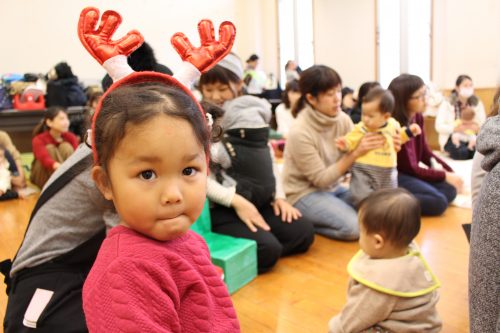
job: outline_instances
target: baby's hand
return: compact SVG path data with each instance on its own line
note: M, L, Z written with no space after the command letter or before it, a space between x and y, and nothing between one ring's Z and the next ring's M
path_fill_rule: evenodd
M417 136L421 134L422 132L422 131L419 125L415 123L414 123L409 126L409 128L410 130L413 135L413 136Z
M476 137L474 136L475 137L470 137L469 140L468 146L468 150L473 150L475 149L476 141Z
M454 145L458 148L460 145L460 134L456 132L451 135L451 140Z
M347 149L347 143L345 137L338 137L335 142L337 148L342 151L346 151Z

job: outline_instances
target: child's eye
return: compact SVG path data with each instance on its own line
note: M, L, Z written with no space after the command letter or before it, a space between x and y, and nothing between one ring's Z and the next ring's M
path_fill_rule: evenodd
M152 180L156 178L156 175L154 171L152 170L144 170L146 171L142 171L139 175L139 179L140 178L144 180Z
M182 175L188 176L192 176L196 174L197 170L196 171L193 167L189 167L184 169L183 169L182 173L184 174Z

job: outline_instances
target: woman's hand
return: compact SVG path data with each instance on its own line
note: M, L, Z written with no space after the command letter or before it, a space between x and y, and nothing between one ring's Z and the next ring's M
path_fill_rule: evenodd
M463 185L463 181L460 176L452 172L446 172L446 176L445 181L456 188L457 192L458 193L460 193L462 191Z
M345 137L338 137L335 141L336 147L340 150L344 152L347 150L347 143Z
M236 193L231 204L235 210L238 216L247 226L252 232L257 232L256 226L266 231L270 231L270 227L265 221L255 206L249 201L240 195Z
M302 215L299 210L294 207L287 202L286 200L277 198L272 204L274 211L275 215L277 216L281 215L281 221L290 223L294 220L296 220L302 216Z
M367 133L361 140L358 146L353 152L356 158L360 157L364 155L368 152L374 149L381 148L382 148L385 143L385 137L382 135L378 133ZM399 146L400 144L400 139L399 141Z

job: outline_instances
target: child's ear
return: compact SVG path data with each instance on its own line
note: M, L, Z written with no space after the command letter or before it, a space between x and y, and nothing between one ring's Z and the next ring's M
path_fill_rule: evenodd
M383 248L384 246L384 238L379 234L374 234L373 237L374 241L374 245L375 249L379 250Z
M111 186L111 184L107 174L104 169L100 166L94 166L91 173L94 181L99 190L102 194L107 200L113 200L113 196Z
M384 112L384 119L387 120L391 117L391 114L386 112L385 114Z

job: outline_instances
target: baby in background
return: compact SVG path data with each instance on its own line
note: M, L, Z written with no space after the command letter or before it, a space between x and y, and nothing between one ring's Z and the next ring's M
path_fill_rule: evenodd
M4 147L0 145L0 202L5 200L18 198L18 193L12 189L12 177L11 164L14 161L10 162L7 156L8 152Z
M345 136L337 139L336 142L337 148L345 152L350 152L356 149L364 135L368 133L378 133L386 138L386 143L383 148L375 149L360 157L356 160L351 169L352 176L350 187L354 203L357 204L374 190L385 188L397 188L397 153L394 146L393 137L397 135L401 136L401 144L403 144L421 133L421 127L417 124L411 124L408 128L404 127L402 129L397 121L391 117L394 107L394 98L390 91L378 87L373 89L363 98L362 105L362 121L354 126L353 130Z
M439 297L436 289L441 285L434 275L416 245L412 242L419 232L420 226L420 203L406 190L399 188L378 190L372 193L361 202L359 210L360 235L359 242L361 250L352 258L347 267L350 278L347 296L347 302L342 311L329 321L329 333L366 332L440 332L442 323L435 308Z
M475 113L474 109L478 104L479 101L477 97L473 95L468 98L465 106L461 110L460 114L460 118L456 119L454 125L454 132L452 133L451 140L456 147L460 147L460 142L466 142L469 150L474 150L476 143L476 137L479 131L480 126L475 120Z

